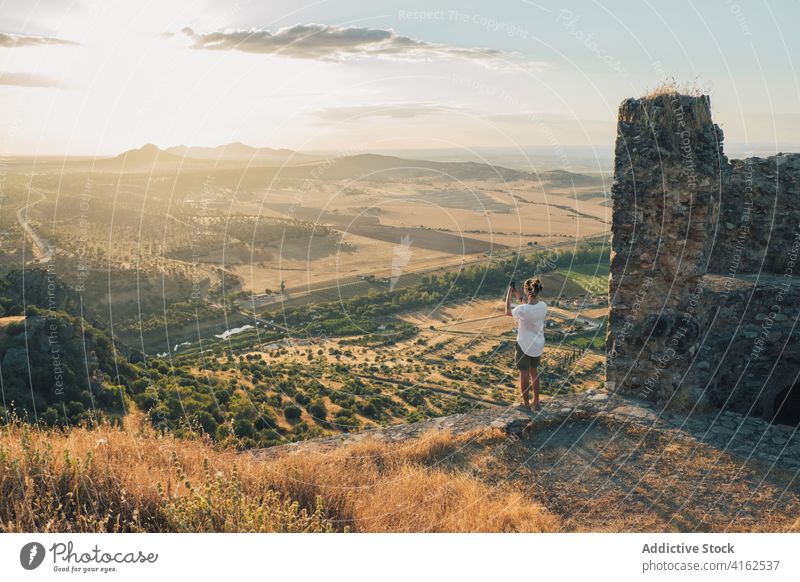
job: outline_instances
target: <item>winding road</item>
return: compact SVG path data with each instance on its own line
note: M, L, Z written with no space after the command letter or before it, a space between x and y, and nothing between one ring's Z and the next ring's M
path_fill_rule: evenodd
M39 196L39 199L29 203L16 211L16 218L27 237L29 237L33 243L33 253L35 258L27 262L29 264L38 264L50 262L54 252L54 248L49 244L47 240L38 235L27 220L27 210L46 199L46 196L38 190L30 189L30 192Z

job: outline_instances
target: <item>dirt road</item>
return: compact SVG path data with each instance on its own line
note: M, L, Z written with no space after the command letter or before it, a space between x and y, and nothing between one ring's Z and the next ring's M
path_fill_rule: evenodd
M16 218L26 235L33 242L33 247L34 259L27 263L46 263L50 261L54 252L54 248L50 245L48 241L39 235L31 226L27 218L27 213L29 209L46 199L46 196L38 190L30 189L30 193L37 195L38 199L17 210L16 214Z

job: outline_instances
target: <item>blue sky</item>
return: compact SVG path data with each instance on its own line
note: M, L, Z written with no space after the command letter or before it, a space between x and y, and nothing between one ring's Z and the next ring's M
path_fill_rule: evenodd
M344 150L541 145L607 145L613 141L616 108L623 98L644 93L669 77L711 93L715 120L724 128L728 142L781 148L800 142L800 86L795 55L800 55L800 36L793 31L800 19L800 3L750 1L666 2L432 1L329 1L135 2L128 0L30 3L17 0L4 3L0 23L0 153L115 153L150 141L164 147L180 143L210 145L232 141L309 150Z

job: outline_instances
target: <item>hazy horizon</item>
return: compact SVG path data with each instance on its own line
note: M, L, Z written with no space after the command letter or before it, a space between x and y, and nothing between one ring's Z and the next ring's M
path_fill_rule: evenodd
M475 162L534 172L558 170L565 170L577 173L610 173L613 169L614 143L600 144L586 146L569 144L559 145L556 150L548 146L520 145L512 147L482 146L451 148L426 148L378 149L363 153L437 162ZM749 157L766 157L782 153L800 151L800 144L738 143L725 143L724 147L726 156L731 159L743 159ZM65 157L58 154L27 154L5 155L9 159L49 161L111 159L127 152L113 152L96 156L79 155ZM302 156L308 156L319 159L342 157L340 152L329 150L290 150ZM127 151L137 150L146 145L155 145L162 151L183 147L188 148L214 149L232 144L203 145L178 144L165 147L148 143ZM269 146L256 146L241 142L232 142L256 149L272 150L276 151L289 148Z

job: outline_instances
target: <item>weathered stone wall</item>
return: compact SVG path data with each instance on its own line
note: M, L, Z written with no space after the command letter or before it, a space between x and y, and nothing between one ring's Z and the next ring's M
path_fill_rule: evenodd
M609 286L610 307L607 343L607 382L614 389L677 408L715 407L772 418L800 373L800 341L796 327L800 295L795 265L800 244L800 154L729 162L722 151L722 131L712 123L709 98L663 95L640 99L628 99L620 106L613 191L612 256Z
M607 342L607 379L621 389L649 399L662 400L670 398L681 384L683 373L681 362L694 356L701 338L701 322L696 311L697 293L706 270L710 245L707 233L717 219L723 159L721 155L722 132L712 123L709 98L661 95L645 99L628 99L620 106L616 150L615 175L613 187L612 256L609 286L610 296L609 331Z
M781 154L768 158L749 158L742 160L732 160L726 171L720 206L720 219L716 231L712 234L714 241L712 260L708 268L709 272L732 276L742 273L783 273L785 266L785 254L786 244L798 235L798 218L800 214L800 154Z
M704 338L695 361L687 362L685 384L690 403L728 409L741 413L772 419L787 390L793 386L800 371L800 329L796 325L800 311L800 280L762 272L733 278L707 274L703 281L704 291L700 306L704 319L703 332Z

